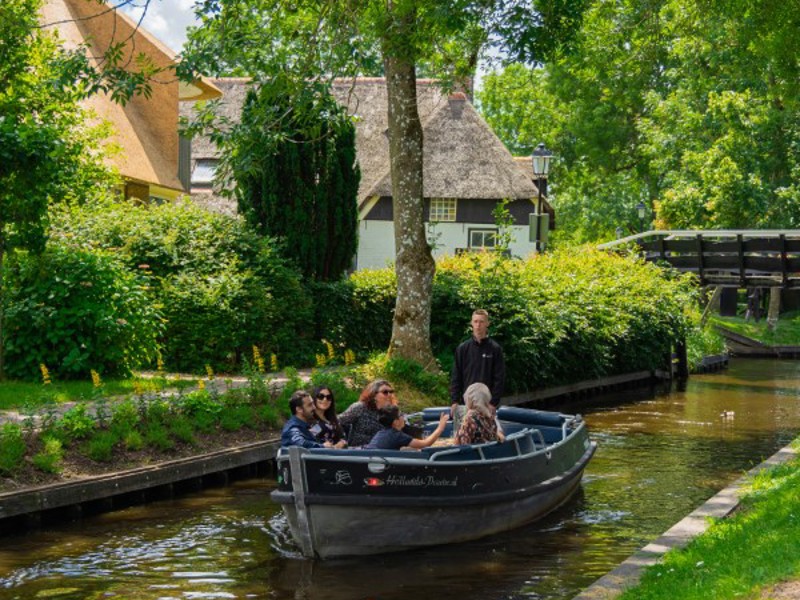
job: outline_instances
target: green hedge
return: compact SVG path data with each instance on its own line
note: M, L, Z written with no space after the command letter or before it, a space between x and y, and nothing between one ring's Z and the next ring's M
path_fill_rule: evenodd
M87 378L92 368L104 375L126 375L134 368L155 359L158 349L157 339L163 330L162 318L148 294L145 278L129 271L112 255L105 251L91 251L52 243L47 251L39 256L23 253L10 254L8 271L6 275L5 354L7 375L20 379L37 379L40 375L40 364L44 364L58 379Z
M469 336L468 325L473 308L484 307L491 313L491 333L503 346L507 360L509 390L521 391L615 374L664 367L672 345L691 329L696 296L694 281L630 257L616 256L586 248L536 256L526 260L503 259L487 254L471 254L439 261L434 285L431 329L433 349L445 371L451 369L453 348ZM330 302L316 308L318 313L327 317L318 327L326 336L335 333L338 344L364 352L385 350L388 345L396 286L392 270L356 272L347 283L316 290L317 299L336 295L333 311Z
M209 212L190 203L176 203L145 207L110 203L104 205L66 210L54 217L53 239L68 239L75 243L112 250L133 270L148 274L152 281L151 296L166 318L162 341L165 368L200 373L207 364L217 371L228 371L241 367L241 357L250 355L255 344L265 356L275 352L282 364L306 363L312 360L320 342L310 337L313 331L313 303L300 283L300 277L274 250L274 242L257 235L242 220Z

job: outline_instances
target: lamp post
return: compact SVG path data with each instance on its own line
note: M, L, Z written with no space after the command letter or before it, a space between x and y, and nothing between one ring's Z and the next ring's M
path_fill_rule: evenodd
M537 224L536 247L537 251L542 249L542 224L543 204L542 199L546 192L546 186L552 152L546 148L545 143L540 143L532 153L532 169L537 188L538 194L536 213Z
M646 207L644 203L640 201L636 206L637 213L640 221L640 233L644 232L644 221L646 213Z

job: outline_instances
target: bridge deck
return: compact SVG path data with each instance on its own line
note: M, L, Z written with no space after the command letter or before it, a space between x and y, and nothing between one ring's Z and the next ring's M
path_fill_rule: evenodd
M742 288L751 287L781 287L789 289L800 288L800 230L719 230L715 231L650 231L600 245L600 249L621 249L636 245L646 260L672 266L680 271L693 272L699 276L702 285Z

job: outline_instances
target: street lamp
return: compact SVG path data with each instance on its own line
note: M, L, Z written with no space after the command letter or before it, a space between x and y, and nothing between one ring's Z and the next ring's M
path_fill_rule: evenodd
M532 169L538 192L538 196L536 212L537 228L537 233L535 238L537 251L541 249L543 234L543 206L542 199L546 192L547 177L552 156L552 152L546 148L545 143L540 143L532 153Z
M646 213L646 207L644 203L640 201L636 206L637 213L640 221L640 233L644 231L644 221Z

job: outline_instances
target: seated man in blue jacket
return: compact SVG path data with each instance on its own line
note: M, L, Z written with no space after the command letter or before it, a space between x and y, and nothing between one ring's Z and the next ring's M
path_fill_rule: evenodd
M293 393L289 401L289 407L292 417L286 422L281 433L281 447L298 446L306 448L343 448L346 443L343 439L335 445L329 442L320 443L309 430L309 422L313 420L315 413L311 396L305 390L299 390Z

